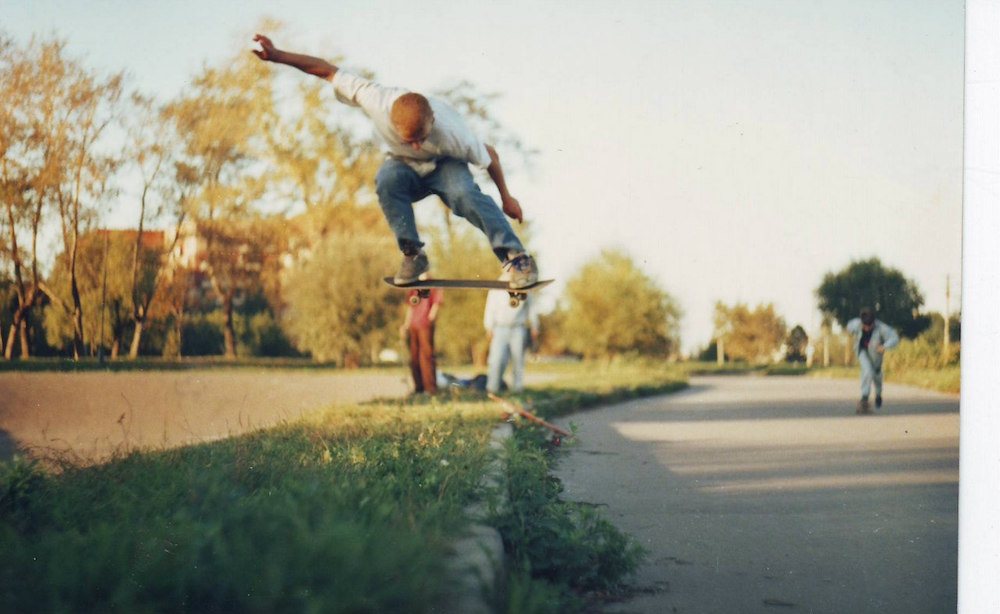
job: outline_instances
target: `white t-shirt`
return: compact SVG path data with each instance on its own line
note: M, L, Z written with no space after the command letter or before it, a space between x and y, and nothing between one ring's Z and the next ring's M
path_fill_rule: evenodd
M375 82L339 69L332 80L337 99L343 103L361 108L374 124L375 131L383 145L382 149L389 156L400 160L415 169L419 175L424 176L433 171L436 165L436 160L449 157L470 163L485 169L491 162L486 146L469 128L459 113L445 102L435 98L428 98L435 118L431 133L419 150L402 141L393 128L390 117L393 101L409 90L383 86Z
M502 290L490 290L487 294L486 306L484 310L484 326L487 331L491 331L498 327L527 327L534 331L539 329L539 316L534 304L534 296L530 294L515 307L511 307L509 293Z

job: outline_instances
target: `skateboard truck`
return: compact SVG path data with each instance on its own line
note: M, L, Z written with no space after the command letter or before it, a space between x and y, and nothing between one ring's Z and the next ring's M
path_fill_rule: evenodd
M517 307L522 301L526 300L528 294L539 290L552 283L554 280L543 280L524 287L512 288L506 281L490 281L467 279L440 279L420 280L407 284L396 284L391 277L387 277L383 280L390 285L401 289L416 290L416 292L407 299L413 305L417 305L421 300L429 298L431 289L435 288L450 289L470 289L499 290L506 291L509 296L509 303L511 307Z

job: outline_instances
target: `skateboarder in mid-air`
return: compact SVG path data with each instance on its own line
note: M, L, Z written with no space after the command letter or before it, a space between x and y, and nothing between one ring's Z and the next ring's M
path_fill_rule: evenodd
M253 38L261 47L253 51L261 60L288 65L331 82L338 100L348 105L360 107L373 122L387 156L376 176L376 192L385 217L403 254L403 261L393 280L397 284L413 283L423 278L430 267L416 227L413 203L432 194L437 195L452 212L468 220L486 235L494 252L510 273L510 288L529 287L538 280L538 272L533 258L527 253L504 215L521 222L524 217L518 201L508 191L497 152L474 135L456 110L443 101L399 88L386 87L343 70L319 58L277 49L268 37L258 34ZM503 211L476 184L468 167L470 163L486 170L499 191Z

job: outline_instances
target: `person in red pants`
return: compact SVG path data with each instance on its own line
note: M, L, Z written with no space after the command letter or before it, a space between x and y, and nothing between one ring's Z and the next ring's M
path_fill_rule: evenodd
M433 394L437 392L435 351L434 346L434 332L435 324L443 299L443 292L439 289L431 289L429 297L421 300L415 305L409 301L411 297L417 295L417 290L408 291L406 299L408 306L403 324L400 329L401 335L409 335L410 365L416 394L423 393Z

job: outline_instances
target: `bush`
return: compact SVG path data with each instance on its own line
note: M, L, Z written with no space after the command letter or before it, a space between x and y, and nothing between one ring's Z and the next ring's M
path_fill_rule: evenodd
M898 347L886 353L886 361L887 367L900 370L923 369L938 369L958 362L960 350L959 344L951 344L948 357L944 355L942 346L931 342L925 337L919 337L913 340L903 339Z
M182 331L182 341L180 352L183 356L207 356L220 355L224 354L223 316L221 312L215 312L206 315L193 317L184 323Z
M293 346L279 325L268 310L246 316L238 316L237 321L239 341L238 354L260 357L293 357L302 356Z

